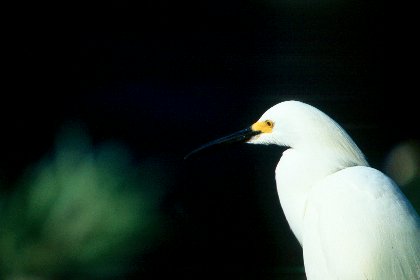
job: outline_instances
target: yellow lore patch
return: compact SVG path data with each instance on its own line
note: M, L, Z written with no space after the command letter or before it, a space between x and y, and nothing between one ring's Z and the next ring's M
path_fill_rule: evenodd
M274 122L269 120L265 120L267 121L261 121L254 123L251 127L252 130L255 131L260 131L263 133L271 133L274 126Z

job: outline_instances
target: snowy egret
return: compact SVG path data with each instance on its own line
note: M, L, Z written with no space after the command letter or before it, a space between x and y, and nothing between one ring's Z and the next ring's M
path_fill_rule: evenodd
M298 101L285 101L274 106L265 112L258 121L248 128L231 135L209 143L191 152L188 156L210 146L230 142L245 142L255 144L271 144L288 147L282 156L275 170L277 189L281 205L291 229L302 247L305 270L308 280L346 279L350 280L397 279L420 279L420 218L408 200L393 181L381 172L369 166L362 152L344 130L333 120L324 113L312 106Z

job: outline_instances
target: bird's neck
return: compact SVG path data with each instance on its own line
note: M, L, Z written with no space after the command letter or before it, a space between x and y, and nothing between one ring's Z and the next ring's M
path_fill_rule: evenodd
M281 205L290 226L298 241L302 244L302 240L301 236L306 200L308 195L315 184L327 176L341 169L351 166L358 165L349 160L342 163L333 158L329 159L330 155L323 154L310 153L293 149L287 149L284 153L276 169L276 180L278 193Z

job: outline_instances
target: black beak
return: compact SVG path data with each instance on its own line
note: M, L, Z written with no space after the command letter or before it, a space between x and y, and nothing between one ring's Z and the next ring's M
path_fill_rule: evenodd
M186 159L192 155L200 151L215 145L232 143L241 142L245 142L251 139L252 137L261 133L261 131L257 131L253 130L251 128L247 128L232 134L213 141L203 145L200 147L192 151L183 158Z

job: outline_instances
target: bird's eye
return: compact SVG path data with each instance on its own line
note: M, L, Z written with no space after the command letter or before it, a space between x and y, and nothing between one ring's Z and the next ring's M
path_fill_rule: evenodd
M274 124L272 121L268 120L266 120L265 123L267 126L272 128Z

